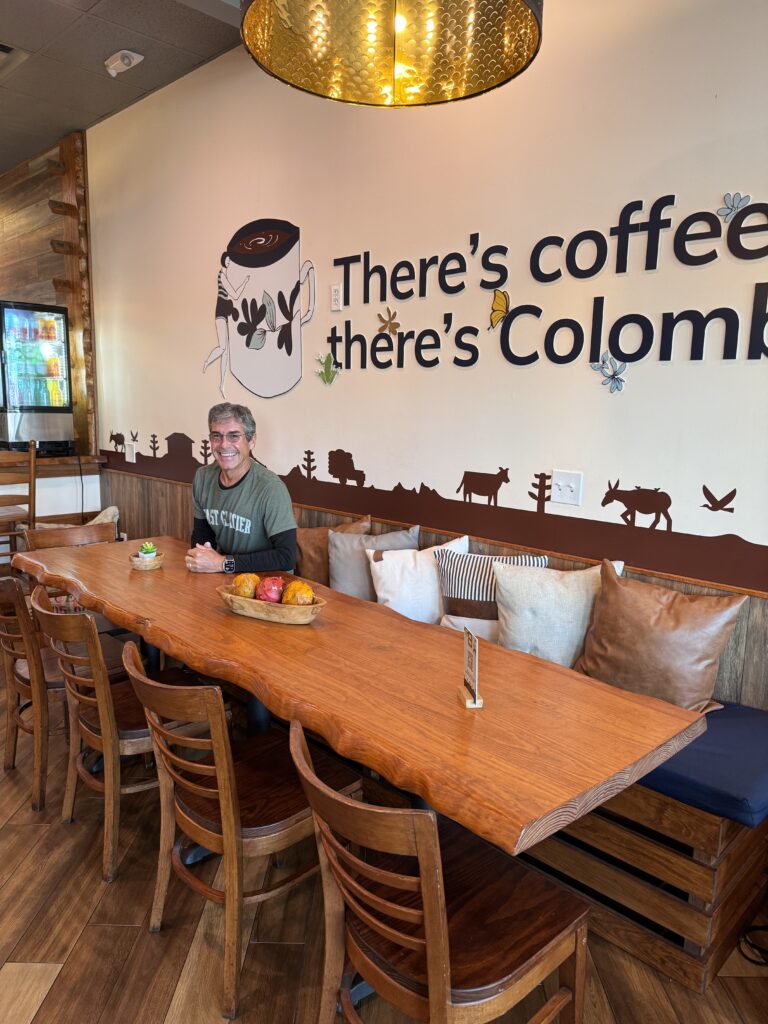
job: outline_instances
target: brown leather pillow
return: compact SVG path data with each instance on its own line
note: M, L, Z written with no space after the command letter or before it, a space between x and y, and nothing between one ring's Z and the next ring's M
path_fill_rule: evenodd
M703 712L719 706L711 700L717 674L719 657L746 597L721 597L686 594L660 586L617 576L610 562L604 559L601 569L601 589L595 601L583 653L573 666L576 671L634 692L659 698L691 710Z
M370 516L356 521L331 527L297 528L297 552L296 575L327 586L330 584L329 573L328 535L330 529L339 532L358 534L366 534L370 532L371 524Z

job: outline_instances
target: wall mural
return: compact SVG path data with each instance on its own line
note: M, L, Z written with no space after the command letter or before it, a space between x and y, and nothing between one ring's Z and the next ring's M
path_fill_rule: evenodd
M484 333L496 339L507 366L526 366L542 358L562 367L582 358L609 396L623 393L628 368L653 354L660 364L702 361L712 325L721 332L720 360L747 359L754 367L767 356L768 283L755 282L751 318L742 320L736 310L723 306L706 311L688 308L661 313L657 327L645 313L630 311L605 324L605 296L593 296L591 321L585 325L567 316L551 319L535 345L516 329L520 319L548 320L543 309L508 291L507 245L482 245L479 233L470 234L466 251L396 262L390 269L372 261L370 250L335 258L332 265L341 278L342 325L334 324L326 338L327 351L316 356L315 375L326 388L341 374L420 367L429 370L448 360L459 370L470 369L482 358L481 327L455 321L453 311L442 312L442 324L417 331L402 328L402 304L416 298L459 295L474 281L483 298ZM370 451L354 453L341 446L322 454L309 437L294 469L282 476L295 502L483 537L532 549L594 559L622 559L630 566L768 593L768 548L732 534L701 536L674 531L673 513L701 503L698 494L670 494L646 480L626 486L627 467L616 466L600 506L616 514L613 522L552 512L551 471L530 465L524 478L533 509L510 508L498 503L510 481L510 468L476 465L456 471L456 490L445 497L424 481L418 488L378 486L364 467L375 461L376 437L369 437ZM203 371L219 362L219 389L224 396L228 371L253 395L271 399L295 388L302 376L301 327L314 315L315 275L312 263L299 261L299 228L285 221L258 219L235 232L220 259L215 320L217 343L204 361ZM644 257L642 272L659 271L661 231L671 230L674 261L692 268L715 261L727 252L734 260L753 261L767 257L768 205L736 192L726 194L717 212L699 211L683 216L676 225L666 213L677 201L673 194L655 199L645 216L642 199L625 204L612 228L582 230L569 240L553 234L541 238L530 251L529 267L532 281L547 284L565 275L588 281L603 270L626 275L630 246ZM159 455L160 441L151 435L148 455L137 452L135 462L125 462L125 434L111 432L107 468L190 483L197 468L211 460L209 443L177 432L166 437L166 455ZM346 310L354 300L357 307L381 306L372 338L359 330ZM736 486L720 498L703 482L704 508L714 514L735 512ZM303 313L301 298L305 281L308 301Z
M272 398L286 393L296 386L302 377L302 353L301 328L312 319L315 301L315 272L311 261L300 262L300 228L284 220L261 219L244 225L235 232L220 259L221 265L217 279L217 294L214 318L217 344L204 361L203 372L219 361L219 390L224 398L228 370L249 391L258 397ZM302 314L300 296L306 281L309 293L307 310Z

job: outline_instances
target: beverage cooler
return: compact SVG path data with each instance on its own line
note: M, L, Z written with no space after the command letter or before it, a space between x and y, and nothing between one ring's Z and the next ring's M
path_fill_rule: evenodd
M71 382L69 355L67 311L65 307L37 305L0 301L0 323L2 404L0 408L0 448L21 448L31 439L38 441L38 456L74 454Z

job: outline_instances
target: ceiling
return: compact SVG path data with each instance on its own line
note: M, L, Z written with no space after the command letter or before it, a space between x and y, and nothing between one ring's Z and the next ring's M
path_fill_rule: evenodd
M239 0L0 0L0 173L49 148L71 131L87 128L239 44ZM144 60L114 78L107 73L103 61L121 49L143 54Z

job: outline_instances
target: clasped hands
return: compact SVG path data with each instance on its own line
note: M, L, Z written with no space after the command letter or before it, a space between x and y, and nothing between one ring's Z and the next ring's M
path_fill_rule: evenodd
M200 573L219 573L224 571L225 556L214 550L208 541L203 545L197 544L186 552L185 563L189 571Z

